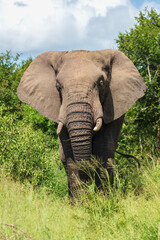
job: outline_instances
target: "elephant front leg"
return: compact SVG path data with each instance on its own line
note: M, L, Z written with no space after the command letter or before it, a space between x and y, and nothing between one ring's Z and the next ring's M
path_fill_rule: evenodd
M93 154L95 155L96 159L96 161L98 161L96 170L95 175L95 180L96 188L99 190L108 190L109 186L113 186L114 182L114 159L115 145L112 141L112 143L108 143L107 138L105 141L104 130L103 128L102 130L102 134L101 132L94 137L94 141L93 144L94 150Z
M112 187L114 183L114 158L107 158L107 157L105 158L99 162L99 166L96 170L95 176L95 180L96 188L99 190L108 190L110 186Z
M110 185L113 186L114 182L114 156L116 149L118 140L124 119L124 115L118 119L108 124L103 124L102 128L101 129L93 138L93 154L98 157L99 160L100 158L100 167L97 171L96 180L95 178L97 188L102 188L108 185L108 181L106 180L110 180Z
M114 158L108 158L106 164L106 168L108 173L110 184L113 188L114 180L114 169L115 163Z
M78 168L77 170L77 165L73 159L69 157L67 160L67 164L68 174L67 172L68 184L69 196L73 203L76 200L74 199L78 199L79 197L80 192L81 188L81 183Z
M63 128L60 135L59 136L59 151L61 160L65 169L67 175L68 187L69 196L72 201L73 201L73 199L77 198L80 187L80 179L78 169L73 157L73 154L69 138L67 129L64 126Z

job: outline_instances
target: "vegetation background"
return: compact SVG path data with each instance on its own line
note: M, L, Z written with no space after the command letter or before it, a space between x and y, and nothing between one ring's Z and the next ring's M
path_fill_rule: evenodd
M20 55L13 56L9 50L0 54L0 177L0 239L76 239L86 240L93 239L160 239L160 168L159 164L160 142L160 16L153 8L150 12L146 9L137 16L135 26L128 32L120 33L116 40L119 50L125 53L134 63L140 72L147 86L146 95L141 99L130 109L126 115L118 147L119 151L136 156L141 162L140 170L133 159L126 159L116 154L115 179L115 185L107 197L94 192L94 182L87 188L88 194L83 197L74 207L69 204L67 189L67 179L59 157L56 130L56 124L42 116L31 107L19 101L16 92L20 79L32 60L31 58L20 62Z

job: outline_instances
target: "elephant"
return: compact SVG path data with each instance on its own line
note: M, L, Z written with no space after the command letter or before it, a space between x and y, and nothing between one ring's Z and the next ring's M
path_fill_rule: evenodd
M77 167L82 161L87 165L91 160L92 155L101 161L108 175L112 186L114 179L114 156L116 149L125 114L132 106L136 101L144 95L146 88L145 84L141 77L139 72L130 59L123 53L117 50L111 49L105 49L96 51L81 50L69 51L50 51L42 53L35 58L25 72L20 82L17 90L17 94L20 100L30 105L34 108L41 114L54 122L58 123L57 132L59 140L59 147L60 157L67 175L69 194L70 199L77 199L81 188L79 183L88 181L88 175ZM101 189L101 181L97 174L95 178L95 182L97 189Z

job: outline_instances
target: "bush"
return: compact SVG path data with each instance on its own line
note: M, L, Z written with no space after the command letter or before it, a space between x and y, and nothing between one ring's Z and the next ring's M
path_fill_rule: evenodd
M16 114L14 114L7 116L3 116L2 106L1 105L0 117L0 134L1 138L0 147L0 161L1 169L3 169L7 175L11 175L14 180L18 180L22 182L26 182L28 181L34 185L32 186L44 186L50 191L56 191L59 195L66 193L63 188L67 188L66 185L65 173L63 169L62 165L59 159L58 149L58 145L57 140L47 134L43 134L42 130L38 129L35 132L30 124L26 124L25 121L17 121ZM59 188L59 182L64 181L61 186L61 191Z

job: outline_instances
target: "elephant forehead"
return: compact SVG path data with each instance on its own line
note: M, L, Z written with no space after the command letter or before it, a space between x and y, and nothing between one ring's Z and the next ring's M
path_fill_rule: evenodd
M83 55L79 57L73 55L73 57L65 58L64 65L68 67L70 66L71 67L76 67L85 68L86 64L88 66L93 67L93 61L84 55L83 57Z
M109 53L107 58L106 55L104 59L104 57L101 53L101 51L95 51L79 50L75 50L77 51L73 51L69 52L63 56L63 59L66 61L75 61L76 63L83 62L81 63L86 63L90 61L90 62L94 63L94 65L101 67L103 65L107 63L109 63L110 59L110 57Z
M60 78L64 80L67 79L77 79L78 82L79 78L80 80L88 78L86 79L93 81L102 73L102 70L96 66L95 66L93 62L92 62L87 59L73 59L75 60L70 60L65 62L60 70L59 75L58 73L58 78Z

